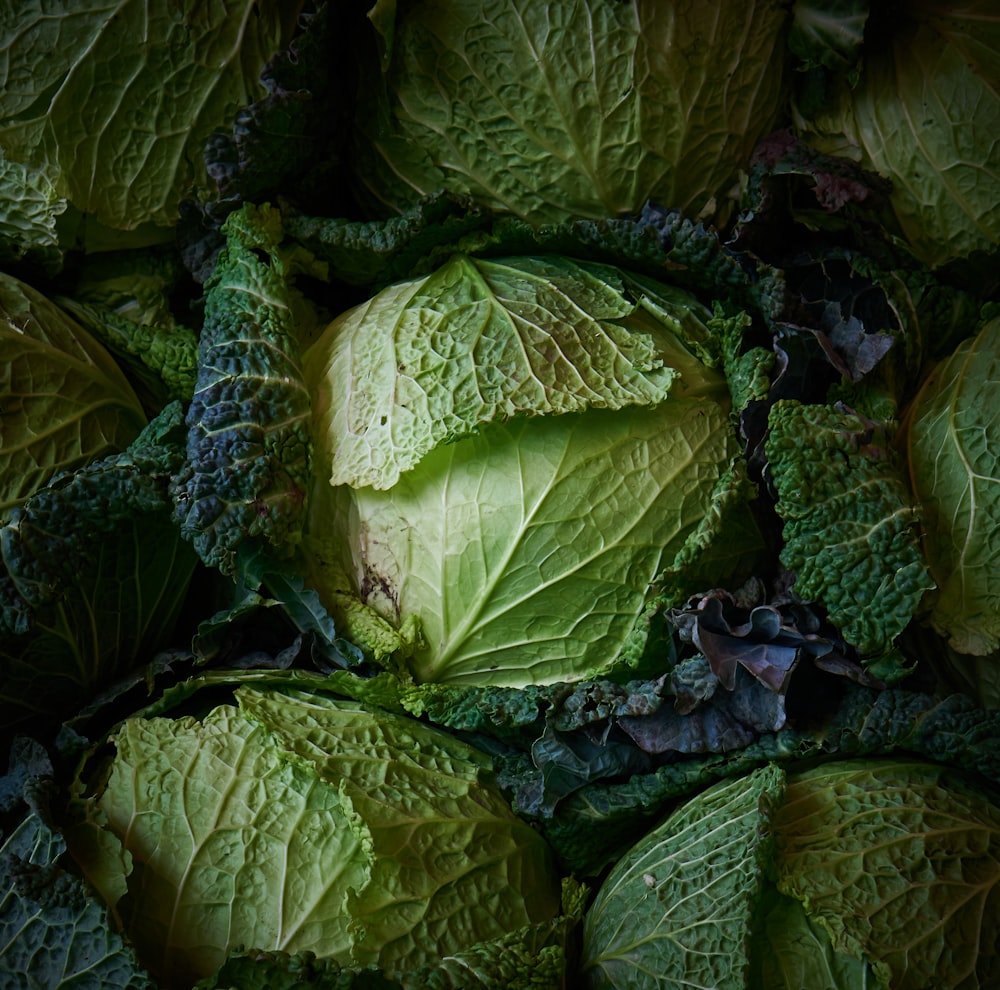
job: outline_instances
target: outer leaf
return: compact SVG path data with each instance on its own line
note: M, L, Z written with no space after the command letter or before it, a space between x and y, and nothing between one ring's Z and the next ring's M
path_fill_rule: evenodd
M897 990L921 990L926 987L971 990L995 984L1000 978L997 921L1000 911L1000 808L979 784L933 764L914 762L858 761L821 766L789 778L786 799L774 821L779 889L803 901L807 912L827 930L837 951L871 959Z
M128 892L116 908L144 963L164 986L186 988L221 965L228 947L240 945L291 951L305 948L349 963L351 941L343 899L347 888L364 884L369 867L361 830L352 825L336 789L307 770L288 763L262 728L228 705L214 710L202 720L134 719L126 722L117 737L118 756L94 812L122 842L132 868L125 870ZM87 873L108 868L108 863L91 860L93 848L84 833L67 835L72 850Z
M854 89L845 86L835 107L804 125L824 143L845 145L860 154L863 165L892 180L892 203L901 229L917 258L934 268L977 252L993 252L1000 236L1000 103L1000 16L992 0L970 0L962 4L942 6L925 0L917 0L899 11L889 10L883 41L866 46L861 81Z
M925 518L924 539L929 566L940 590L932 602L931 621L958 652L985 656L1000 646L1000 498L997 493L1000 476L996 454L1000 431L994 411L1000 407L1000 316L987 323L977 336L965 342L929 376L914 401L908 439L911 484L923 506Z
M56 269L61 263L62 257L58 247L57 218L66 208L66 202L56 191L49 176L45 172L32 169L21 163L8 161L0 149L0 190L3 194L0 209L0 262L6 265L26 258L40 262L45 268Z
M262 538L283 553L299 541L309 468L310 446L309 428L310 398L302 381L294 312L295 294L289 283L287 266L279 251L282 231L279 213L267 206L247 206L230 215L223 229L229 240L206 287L206 315L200 339L196 390L188 412L187 464L174 485L177 521L204 561L231 574L236 568L236 548L247 539Z
M413 720L318 696L240 691L241 701L251 718L259 719L275 734L277 742L341 792L358 827L363 823L367 851L373 860L370 876L346 896L355 934L354 959L364 964L377 962L382 969L405 971L531 923L552 920L559 912L559 892L545 846L530 827L519 820L489 778L490 761L477 751Z
M890 985L867 960L835 951L827 931L808 915L801 903L770 889L765 898L765 912L759 937L755 940L754 951L755 970L752 985L756 990L790 990L807 987L811 990L890 990Z
M622 858L605 880L585 918L581 974L586 987L645 988L717 988L721 990L744 990L749 966L748 950L751 926L771 854L770 819L783 793L784 773L771 766L742 779L717 785L683 805Z
M787 11L776 2L701 4L693 0L620 4L596 0L569 0L554 7L509 0L453 3L437 1L401 6L394 23L383 17L379 25L386 35L384 79L379 79L376 54L364 65L357 119L362 139L355 179L385 212L398 212L443 187L539 223L575 216L601 218L638 212L649 198L694 214L720 210L756 140L770 129L783 99L782 45Z
M122 450L139 432L145 420L139 400L105 349L90 334L33 288L11 277L0 274L0 518L59 472L70 471L104 455Z
M696 391L719 391L720 380L676 344L675 332L683 338L703 335L708 312L688 294L661 288L665 300L628 283L618 270L557 257L474 260L458 254L430 276L392 286L336 320L304 357L310 389L316 396L317 455L332 484L387 489L437 445L469 435L483 425L520 414L545 415L632 405L653 405L664 398L681 369L688 372L677 385Z
M151 2L116 0L102 4L73 0L53 10L39 0L5 6L0 14L0 48L6 71L0 102L0 143L9 158L47 171L58 192L84 213L91 213L108 226L127 230L147 222L168 226L176 220L178 203L197 184L204 185L201 164L201 144L214 129L227 122L232 112L264 92L257 80L261 65L288 39L298 5L239 0L218 4Z
M175 404L154 420L125 452L98 461L33 494L0 529L0 711L8 727L27 717L39 722L57 719L138 661L148 660L171 631L197 560L170 522L168 483L181 458L181 411Z
M884 652L912 618L925 591L932 587L918 543L917 515L884 429L852 412L825 405L807 406L791 400L781 400L771 409L766 450L777 495L777 511L784 521L781 561L795 574L795 590L802 598L822 603L847 640L864 655Z

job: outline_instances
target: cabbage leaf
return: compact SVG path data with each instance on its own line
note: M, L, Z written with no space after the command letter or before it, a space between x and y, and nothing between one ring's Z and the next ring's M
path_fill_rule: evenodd
M929 375L913 402L908 437L908 452L912 487L920 501L926 522L923 533L928 563L939 590L929 599L930 621L958 652L983 656L1000 646L1000 584L997 566L1000 555L1000 476L996 454L998 439L995 411L1000 405L1000 317L994 317L972 338L965 341Z
M71 471L101 457L123 450L140 433L146 418L136 394L105 348L75 321L37 290L9 275L0 275L0 518L59 473Z
M185 987L217 970L231 947L287 952L308 951L347 966L375 964L388 973L436 963L440 957L559 915L560 891L545 845L528 825L518 820L492 782L489 758L451 737L406 718L303 691L243 687L237 690L238 707L223 704L201 718L132 718L116 735L117 755L104 785L80 809L79 824L66 833L71 852L119 915L142 960L166 987Z

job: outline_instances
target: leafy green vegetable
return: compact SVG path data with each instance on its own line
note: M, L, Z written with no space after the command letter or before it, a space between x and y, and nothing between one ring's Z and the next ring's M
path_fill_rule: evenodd
M205 186L200 153L202 142L251 96L263 93L256 76L269 55L287 39L294 24L298 4L240 2L220 5L123 0L110 10L87 0L74 0L48 12L42 5L6 7L0 17L0 48L6 68L6 82L0 97L0 144L9 159L42 171L61 196L108 227L129 230L144 224L167 226L176 222L179 202L196 185Z
M715 987L727 990L745 987L748 968L747 939L771 857L770 820L784 790L784 773L773 767L718 785L681 807L636 845L607 876L585 918L581 970L585 987Z
M994 253L1000 234L1000 144L994 137L1000 125L1000 57L1000 17L990 0L972 0L953 9L924 0L911 0L896 7L872 7L877 26L868 23L860 79L855 87L845 80L834 100L798 122L805 134L823 148L859 156L863 165L892 180L892 202L901 233L919 260L933 269L979 252Z
M34 288L10 276L0 275L0 492L0 518L59 473L72 470L98 458L121 450L136 437L146 420L138 398L106 350L89 333Z
M789 777L785 799L774 819L778 889L800 901L831 937L834 948L847 956L870 959L887 984L896 987L983 987L995 981L1000 971L996 925L1000 895L1000 809L979 783L949 772L938 765L916 762L865 761L826 765Z
M730 465L736 453L724 380L695 355L709 355L709 313L691 295L612 268L552 256L484 260L458 255L429 276L396 284L336 320L303 357L313 400L316 455L306 545L310 578L353 638L378 658L397 651L418 680L515 685L583 678L642 651L640 622L655 582L669 575L672 593L690 568L713 561L717 575L757 547L752 525L732 544L712 545L733 505L746 503L747 487ZM361 600L344 608L345 593Z
M930 621L960 653L988 655L1000 645L1000 589L996 577L998 517L996 446L996 420L992 412L1000 401L997 382L1000 374L1000 316L988 321L976 336L964 342L929 375L913 402L908 435L908 451L912 487L920 500L925 520L923 534L928 563L939 589L930 601Z
M310 401L299 369L295 294L287 279L287 263L279 250L282 234L280 214L269 207L248 206L230 215L223 229L229 240L206 287L205 321L199 341L198 372L194 397L187 411L188 433L187 464L174 483L177 516L183 535L192 541L202 559L229 574L236 573L236 549L245 541L260 538L280 552L297 543L302 525L310 455L308 428Z
M1000 895L1000 808L978 782L923 761L863 761L830 762L789 776L772 766L712 787L690 799L641 840L611 869L584 921L583 974L591 987L830 987L840 990L860 986L970 988L991 985L1000 969L997 947L997 900Z
M766 447L772 479L778 495L776 509L784 521L781 561L795 574L795 589L802 598L821 602L845 636L862 654L877 656L886 652L914 615L925 592L932 587L918 541L918 508L913 505L884 427L864 419L852 411L824 405L809 406L783 399L771 409ZM893 680L901 673L887 666L879 668L880 675Z
M0 890L5 891L0 903L0 984L52 990L84 986L98 990L154 990L155 985L139 966L132 947L111 927L108 911L92 898L84 882L58 862L66 847L63 838L35 813L30 814L0 845Z
M414 721L320 695L244 687L237 691L238 706L219 706L200 719L129 719L117 734L117 754L107 779L84 809L84 821L67 836L74 856L115 908L144 961L166 986L186 987L221 964L228 949L242 945L264 950L309 951L345 965L377 964L387 972L410 970L523 926L552 919L559 913L559 889L544 842L513 814L491 780L489 759L466 745Z
M399 212L441 187L472 196L484 204L540 223L575 216L602 218L638 212L649 198L683 210L687 215L726 213L732 189L755 141L768 132L778 115L784 95L782 48L787 12L773 0L707 6L693 2L621 4L602 0L570 0L547 8L505 0L483 3L426 1L414 5L381 4L372 18L380 34L378 48L362 66L355 130L358 149L354 178L381 213Z
M152 655L171 635L197 559L170 522L169 484L183 457L181 408L174 404L153 420L124 452L100 459L43 487L12 511L0 530L0 709L7 727L29 721L47 725L68 713L102 686Z

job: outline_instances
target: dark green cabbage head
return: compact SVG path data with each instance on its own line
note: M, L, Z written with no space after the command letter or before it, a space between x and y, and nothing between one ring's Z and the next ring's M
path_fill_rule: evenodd
M359 136L354 177L381 212L400 212L424 196L444 188L533 221L556 221L572 216L599 218L637 212L649 198L693 214L713 215L725 205L756 142L771 129L782 107L784 93L783 48L788 5L772 0L729 0L711 4L693 0L618 2L614 0L565 0L559 3L528 3L523 0L428 0L404 5L378 4L371 16L380 33L382 64L374 55L362 73L356 120Z

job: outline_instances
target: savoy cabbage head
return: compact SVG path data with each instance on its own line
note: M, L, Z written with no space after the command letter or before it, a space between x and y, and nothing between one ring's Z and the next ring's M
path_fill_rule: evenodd
M553 256L480 259L458 254L427 276L396 284L335 320L302 359L313 404L314 474L305 539L308 576L340 619L343 633L381 659L395 653L417 680L510 685L579 680L641 655L646 632L645 611L661 584L673 582L695 558L714 554L719 575L753 546L709 547L730 502L740 502L738 473L730 469L737 453L726 379L696 356L708 354L710 312L691 295L611 267Z
M792 988L914 987L971 988L993 985L1000 971L997 949L997 906L1000 895L1000 816L994 799L976 782L932 763L908 760L833 761L788 774L773 765L711 787L680 806L627 853L606 877L584 921L582 985L593 988L693 986Z
M635 213L651 198L693 215L724 213L754 144L769 131L780 114L785 93L782 55L788 6L771 0L706 4L693 0L624 4L608 0L573 0L552 5L496 0L486 3L425 0L414 4L379 3L370 15L379 35L379 57L373 53L360 75L356 122L356 182L381 212L398 212L442 188L468 195L487 205L537 222Z
M212 975L233 949L312 955L345 967L376 965L388 974L411 971L538 924L544 929L560 912L560 885L544 840L514 814L495 783L489 757L442 731L390 713L292 687L282 689L247 686L237 688L236 702L217 706L200 717L134 717L116 731L114 760L78 809L80 823L66 833L71 854L114 911L141 960L162 987L189 988L195 980Z

